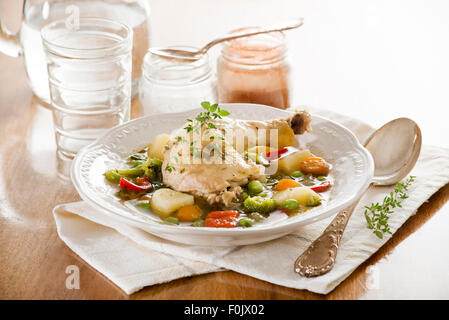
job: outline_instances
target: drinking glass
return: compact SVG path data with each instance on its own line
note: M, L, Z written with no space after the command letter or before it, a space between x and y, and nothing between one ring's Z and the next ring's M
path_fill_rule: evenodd
M46 56L50 95L57 149L58 172L61 177L68 178L72 159L81 148L93 141L101 135L108 129L129 120L131 93L132 47L132 30L126 25L112 20L96 18L82 18L75 23L66 24L66 19L58 20L47 25L42 29L41 34L44 49Z
M23 56L24 64L31 88L34 94L46 104L50 104L50 98L45 61L45 57L40 34L41 28L47 24L60 19L70 19L80 17L103 18L121 22L133 29L133 68L132 75L133 83L132 87L133 97L138 91L138 86L141 75L141 65L143 58L149 47L151 30L150 25L151 10L149 0L23 0L22 11L22 22L19 33L13 34L7 29L2 17L2 4L7 1L0 0L0 52L13 57Z

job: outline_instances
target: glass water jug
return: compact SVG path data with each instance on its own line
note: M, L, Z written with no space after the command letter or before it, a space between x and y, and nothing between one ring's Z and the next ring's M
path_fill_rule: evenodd
M106 18L127 24L133 31L132 73L133 83L133 97L138 91L138 84L141 74L143 57L149 48L150 32L150 9L148 0L75 0L70 1L44 0L24 0L22 21L20 30L17 34L13 35L5 29L0 17L0 51L7 55L16 57L23 56L29 82L34 94L44 102L50 103L50 98L45 57L40 34L41 28L54 20L67 19L67 24L74 24L79 17L89 17Z

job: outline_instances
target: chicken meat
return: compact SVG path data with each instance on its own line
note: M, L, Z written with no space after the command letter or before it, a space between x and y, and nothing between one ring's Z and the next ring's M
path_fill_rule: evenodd
M191 194L204 199L210 204L221 204L228 206L242 194L242 186L252 180L260 178L264 175L265 167L255 162L247 157L245 151L252 146L267 146L279 148L295 144L295 134L301 134L310 130L311 115L305 111L298 111L290 117L265 121L236 120L231 118L209 119L203 122L198 122L190 120L181 128L174 131L164 149L164 157L162 166L163 182L175 190Z

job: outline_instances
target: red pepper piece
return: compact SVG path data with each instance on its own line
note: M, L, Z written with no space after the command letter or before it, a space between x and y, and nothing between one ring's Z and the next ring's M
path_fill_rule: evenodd
M207 227L226 228L231 228L236 227L237 223L237 219L239 215L240 214L236 211L214 211L209 213L205 220L205 224L203 224Z
M152 187L151 183L148 180L148 184L144 185L138 185L131 182L122 177L120 179L120 186L121 190L125 191L125 189L129 191L138 192L150 190Z
M331 185L332 184L328 181L326 181L318 185L311 187L311 191L312 190L316 192L323 192L329 189Z
M280 157L280 156L288 151L288 148L282 148L274 151L270 151L266 153L266 158L269 160L274 160Z

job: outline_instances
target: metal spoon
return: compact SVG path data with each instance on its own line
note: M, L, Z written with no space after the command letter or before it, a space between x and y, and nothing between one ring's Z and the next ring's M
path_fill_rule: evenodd
M167 58L189 60L197 60L201 58L209 49L219 43L239 38L252 36L265 33L285 31L286 30L297 28L303 25L303 18L290 20L267 27L259 29L255 31L250 31L235 33L213 40L197 51L191 51L174 49L166 48L150 48L149 51L153 54L161 56Z
M374 160L375 170L371 185L378 186L393 185L403 179L413 168L418 158L421 148L422 140L420 128L414 121L406 118L399 118L389 122L374 132L367 140L364 145L371 154ZM320 276L330 271L334 265L340 241L348 221L352 213L360 200L366 192L350 206L344 210L338 213L331 223L325 230L320 237L315 240L294 263L294 271L302 276L311 277Z

